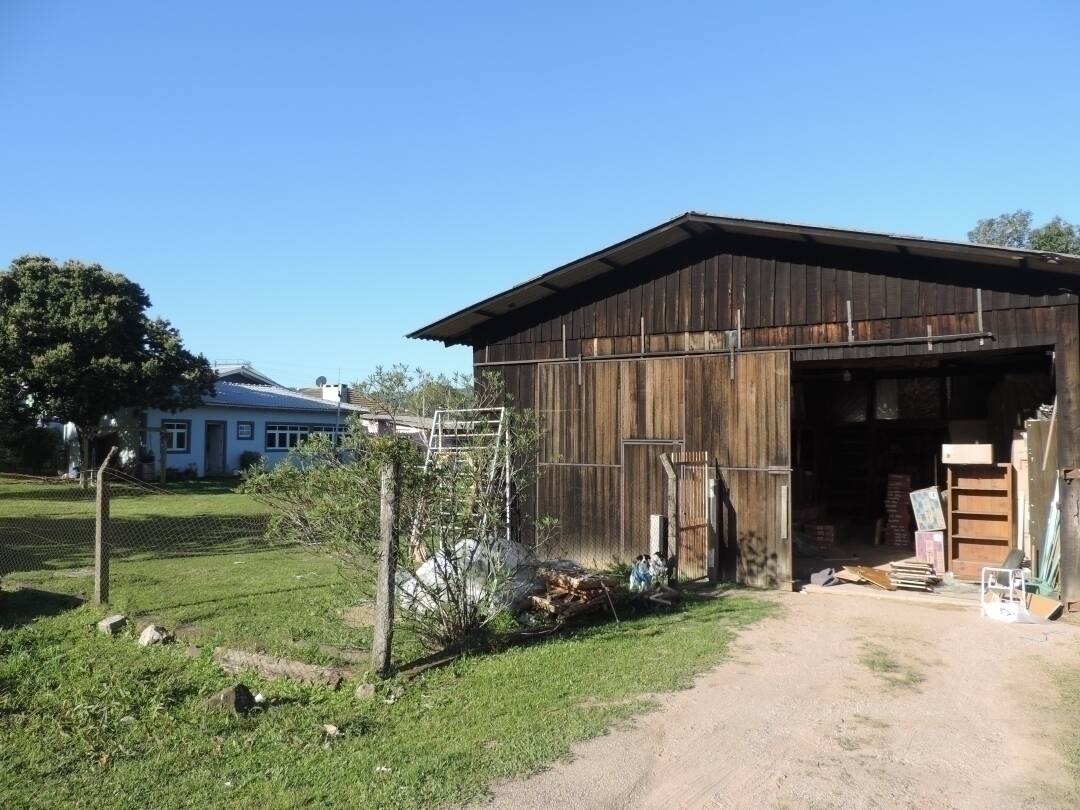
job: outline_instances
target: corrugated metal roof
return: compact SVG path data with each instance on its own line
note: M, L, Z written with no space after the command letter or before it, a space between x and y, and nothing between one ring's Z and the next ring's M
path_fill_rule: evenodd
M224 382L218 381L215 386L215 395L204 397L204 404L217 406L247 408L305 411L332 413L338 411L338 404L330 401L315 399L282 387L252 384ZM343 402L340 406L342 411L364 413L365 408Z
M463 309L411 333L407 337L440 340L447 344L466 343L472 329L537 301L550 297L598 276L617 271L626 265L664 249L708 233L750 236L883 252L1045 272L1080 275L1080 256L923 238L914 236L719 216L695 212L687 213L587 256L564 265Z

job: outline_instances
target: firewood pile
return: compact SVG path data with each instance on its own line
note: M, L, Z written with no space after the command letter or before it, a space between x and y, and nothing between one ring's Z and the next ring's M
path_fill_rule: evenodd
M619 600L625 596L618 582L612 578L590 573L584 570L559 570L542 568L537 571L537 578L544 588L543 592L530 596L531 608L557 618L566 618L611 607Z

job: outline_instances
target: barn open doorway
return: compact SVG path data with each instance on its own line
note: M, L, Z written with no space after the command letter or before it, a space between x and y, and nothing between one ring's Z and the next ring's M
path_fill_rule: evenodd
M994 464L1013 461L1015 432L1054 398L1051 350L1040 349L1020 352L982 352L937 356L881 358L867 361L793 363L792 431L794 570L796 579L805 579L814 571L851 564L875 566L914 555L914 524L905 529L894 512L907 506L907 490L936 486L946 488L946 468L941 459L942 444L990 444Z

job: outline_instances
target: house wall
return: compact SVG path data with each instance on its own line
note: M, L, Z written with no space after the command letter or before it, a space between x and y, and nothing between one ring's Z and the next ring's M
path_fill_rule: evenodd
M886 362L933 362L945 356L1037 347L1055 351L1062 467L1080 469L1080 359L1076 278L986 265L900 256L813 244L708 235L634 263L485 324L471 335L476 373L501 374L512 402L539 410L547 433L536 464L540 482L524 496L523 516L550 515L561 520L566 545L582 560L604 561L627 551L627 529L617 526L623 504L648 497L623 485L628 471L618 447L628 434L606 429L632 411L646 424L668 426L655 436L680 441L685 451L719 450L714 424L737 424L741 409L760 409L761 399L724 403L716 392L728 358L772 348L789 353L792 363L864 359ZM1063 579L1066 597L1080 600L1080 507L1063 516ZM602 365L675 362L670 383L653 388L643 374L600 372ZM741 525L775 526L776 494L757 499L740 518ZM768 391L768 369L748 370L753 389ZM694 371L693 357L714 358L707 366L712 382ZM1080 503L1080 484L1069 484L1065 501ZM570 382L552 388L561 373ZM522 536L532 538L526 518Z
M271 467L287 455L287 451L267 450L265 446L266 424L279 423L332 426L337 424L334 413L263 410L208 406L174 413L151 410L146 413L147 427L160 427L163 421L190 421L189 448L188 452L170 452L167 456L167 466L183 471L191 466L199 477L205 475L206 422L226 422L226 469L230 472L239 468L240 455L247 450L261 453ZM254 434L251 440L237 439L237 423L242 421L254 422ZM158 454L158 435L156 431L149 433L149 449ZM343 413L340 424L344 426L347 414Z

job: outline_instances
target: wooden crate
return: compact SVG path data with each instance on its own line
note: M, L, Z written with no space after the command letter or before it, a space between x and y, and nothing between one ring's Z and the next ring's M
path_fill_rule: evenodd
M958 579L978 581L983 567L1000 565L1013 547L1015 535L1014 490L1014 477L1012 465L1005 463L980 465L965 464L948 467L948 567Z

